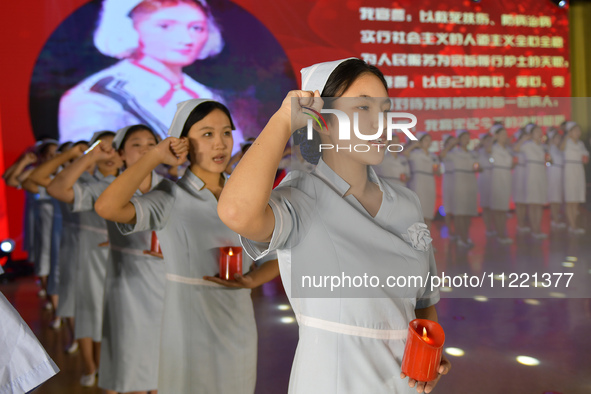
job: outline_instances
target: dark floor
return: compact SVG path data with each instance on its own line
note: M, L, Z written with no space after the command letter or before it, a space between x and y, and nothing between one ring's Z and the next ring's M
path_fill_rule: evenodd
M433 232L439 271L458 273L480 274L485 271L495 273L524 270L530 272L537 267L540 272L572 272L575 289L558 288L541 290L532 297L523 293L514 293L520 298L501 298L513 293L496 292L488 297L472 297L478 293L461 293L462 298L444 298L438 305L439 320L446 332L446 349L455 354L464 352L462 356L448 355L453 365L451 373L442 379L434 392L454 394L474 393L481 394L513 393L520 394L549 394L553 393L576 394L591 393L591 298L571 298L591 289L591 234L577 237L568 236L565 232L552 232L549 239L542 241L531 240L529 236L514 235L515 222L513 217L509 221L509 232L518 242L507 247L485 238L482 220L478 217L473 224L471 234L476 246L469 251L461 251L446 238L446 228L436 221ZM253 295L259 334L259 344L257 393L285 393L297 339L297 327L280 282L276 280L255 291ZM0 285L0 289L15 306L36 334L61 369L60 373L34 392L41 394L82 393L86 394L99 393L98 389L83 389L77 383L81 372L79 355L66 355L63 351L66 339L64 330L56 331L49 328L50 313L42 310L42 304L36 294L38 289L33 277L23 277L8 284ZM538 365L524 365L517 362L518 355L536 358ZM549 233L549 219L545 211L544 230ZM455 289L449 293L443 293L444 297L458 297Z

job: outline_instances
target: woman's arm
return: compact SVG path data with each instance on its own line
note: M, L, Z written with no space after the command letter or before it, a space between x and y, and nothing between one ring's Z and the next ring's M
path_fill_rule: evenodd
M158 144L157 147L146 153L141 159L118 176L100 196L96 201L94 207L97 214L105 219L119 223L132 224L136 224L136 213L134 205L130 201L131 199L140 186L143 180L160 164L165 164L177 166L183 163L186 159L188 151L188 142L186 138L180 139L169 137Z
M17 179L22 188L31 193L39 193L39 189L37 184L31 180L29 178L30 174L35 170L31 168L21 173L21 174Z
M24 155L15 163L9 168L3 176L7 185L14 187L18 187L21 186L21 181L20 183L19 178L23 173L23 172L27 166L36 162L38 157L33 153L29 152Z
M452 149L458 144L459 140L454 137L450 137L453 138L452 142L448 143L446 147L440 152L439 157L440 155L440 160L443 160L447 155L451 149Z
M412 152L413 151L418 148L419 148L419 141L413 141L412 143L408 144L406 148L402 150L401 154L408 158Z
M515 152L520 152L522 145L527 141L531 140L531 136L527 134L524 136L519 140L512 146L512 150Z
M84 153L84 149L82 145L78 145L74 147L48 161L41 164L30 174L29 179L40 186L47 187L52 181L51 175L55 173L61 165L67 162L78 158Z
M246 153L234 171L223 190L218 203L218 213L220 218L229 228L245 237L254 241L266 242L270 240L274 229L274 214L268 204L277 169L293 130L301 123L302 127L306 125L306 115L301 116L301 106L309 106L320 107L322 103L318 92L293 91L288 94L281 107L271 118L259 136ZM292 114L292 99L298 107L293 109L296 113L296 124L291 124Z
M74 202L75 196L73 186L83 173L89 169L94 167L99 160L107 160L114 157L118 153L109 144L103 142L87 154L83 155L59 173L48 186L47 190L50 195L60 201L70 204Z
M272 280L279 275L278 259L267 261L257 268L244 275L239 274L235 274L234 281L225 280L218 277L204 276L203 279L222 285L226 287L248 288L252 289Z

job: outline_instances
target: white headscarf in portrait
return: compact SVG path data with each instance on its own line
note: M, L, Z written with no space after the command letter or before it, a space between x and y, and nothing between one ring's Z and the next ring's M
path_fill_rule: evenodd
M317 89L321 95L329 78L333 71L342 63L347 60L356 59L355 57L328 62L318 63L300 70L302 77L302 90L315 92Z
M139 46L139 36L133 25L133 22L130 16L131 11L144 0L104 0L99 21L98 26L94 34L94 43L96 48L104 55L120 59L123 59L131 56ZM220 30L210 12L208 4L205 0L195 0L195 2L200 4L204 8L207 19L209 32L209 36L197 59L203 59L220 53L224 45Z
M168 135L176 138L180 138L184 125L192 111L198 106L203 103L210 101L215 101L208 99L190 99L177 104L177 110L172 121L172 123L169 129Z

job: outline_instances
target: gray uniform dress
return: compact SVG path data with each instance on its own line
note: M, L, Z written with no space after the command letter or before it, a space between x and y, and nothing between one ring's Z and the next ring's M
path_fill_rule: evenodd
M39 193L37 194L36 205L37 217L34 225L35 253L35 275L42 277L49 276L51 264L51 247L53 220L54 206L51 198L43 187L39 187Z
M391 183L395 183L402 186L406 186L406 182L410 179L410 167L407 158L401 154L399 154L395 157L392 153L386 152L382 163L378 166L374 166L374 170L379 177L387 180Z
M453 212L455 215L476 216L478 213L477 198L478 200L478 189L476 175L474 168L474 163L478 163L478 159L474 152L467 151L459 147L453 148L453 153L450 158L453 162L454 171L453 204Z
M492 166L491 177L491 210L508 211L510 202L512 182L512 156L509 150L500 145L495 143L492 148L491 155L491 162Z
M552 162L550 166L547 166L548 194L548 203L562 203L564 200L563 179L564 155L557 145L552 144L549 148L549 152L551 156Z
M158 390L159 394L220 393L253 393L256 379L257 335L250 290L227 288L202 279L203 275L215 276L219 271L219 247L240 246L239 236L220 221L217 212L217 200L200 179L188 169L176 184L166 179L148 194L133 197L131 201L136 208L136 225L118 225L122 232L129 234L137 231L156 230L166 261L167 278L161 346ZM247 271L252 261L244 252L243 257L243 270Z
M546 204L547 200L547 180L545 156L545 151L543 145L530 140L524 143L521 148L526 162L524 179L525 189L525 203L530 204Z
M420 149L416 149L410 154L409 159L411 174L411 178L408 185L410 189L414 191L418 196L423 210L424 219L433 219L435 215L436 188L433 167L438 163L437 159Z
M416 226L423 227L423 215L417 195L406 188L380 180L369 167L369 179L378 184L383 193L382 205L374 219L352 195L344 196L350 186L321 160L312 174L293 172L272 192L269 204L275 216L275 228L270 243L259 243L241 238L248 253L255 258L277 248L281 276L299 325L299 341L292 369L289 386L289 393L321 394L338 393L415 393L399 375L409 321L415 318L415 309L434 305L439 299L438 289L385 286L385 277L382 282L383 286L359 288L341 287L332 292L328 289L298 288L296 278L303 265L309 274L322 273L338 274L377 273L399 276L437 274L427 228L414 232ZM319 291L320 296L308 297Z
M59 283L57 292L59 297L59 301L56 313L58 317L73 317L75 310L75 289L78 260L80 234L78 230L79 224L79 214L72 212L69 204L60 202L59 204L62 215L62 219L63 227L59 253Z
M584 157L589 157L589 153L585 147L584 143L580 140L575 143L568 135L564 151L564 166L563 171L565 203L582 203L586 201L586 192L585 169L583 162Z
M443 202L444 210L446 214L454 214L454 170L454 162L452 158L453 154L453 150L450 150L447 154L442 161L443 172L442 189L442 198Z
M107 221L108 238L110 243L110 258L108 262L105 286L103 331L98 385L102 388L119 392L143 391L156 390L158 381L159 341L161 329L165 283L165 265L162 259L144 254L151 246L151 231L138 232L130 236L123 236L114 222ZM103 191L109 186L110 182L100 181L75 190L77 200L83 205L93 205ZM164 179L153 171L152 176L152 188ZM142 194L136 190L137 195Z
M491 188L492 166L491 157L485 148L481 148L478 153L478 160L480 167L482 171L478 174L478 178L477 183L478 183L479 203L482 208L490 208L491 204Z
M74 185L75 200L73 206L73 211L80 212L78 230L80 239L79 246L75 290L75 338L91 338L96 342L100 342L102 338L104 289L109 251L108 247L99 247L100 243L107 241L106 221L95 213L92 200L82 198L84 194L84 189L97 182L111 182L114 178L113 176L103 177L100 172L96 171L94 176L85 172Z
M0 350L0 394L19 394L29 392L56 374L60 370L48 355L30 328L6 298L0 293ZM4 273L0 265L0 274Z
M514 203L519 204L527 204L526 175L526 158L524 152L513 152L513 155L517 157L518 163L515 167L513 171L512 182L512 194Z

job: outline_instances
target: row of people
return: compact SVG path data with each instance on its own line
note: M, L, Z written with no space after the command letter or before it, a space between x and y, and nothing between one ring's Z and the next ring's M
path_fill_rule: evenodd
M419 287L411 298L405 290L383 289L379 298L291 298L291 251L320 267L330 261L329 269L353 267L366 260L367 243L375 246L374 252L390 261L400 259L417 274L436 273L435 261L418 196L407 188L381 181L371 168L384 158L383 152L323 152L313 173L294 171L273 191L278 169L292 131L306 124L303 108L322 106L322 97L359 97L375 107L371 97L385 97L388 88L381 71L356 58L321 64L302 70L306 90L291 92L228 178L224 173L232 156L232 116L222 103L196 98L180 104L166 140L159 142L154 132L145 125L127 126L115 133L97 132L89 143L91 150L81 143L39 164L23 181L45 188L51 196L69 206L79 222L63 227L78 232L78 250L69 267L77 280L59 301L74 296L75 335L80 341L84 363L83 385L92 385L98 372L98 385L108 392L135 392L188 393L192 392L253 393L256 379L256 329L249 289L280 274L300 325L300 340L290 380L290 393L309 393L339 390L382 392L431 391L441 376L430 382L417 382L401 373L400 364L408 322L416 317L437 320L438 291ZM244 247L244 267L255 259L261 267L229 281L216 277L220 247ZM162 178L154 169L162 165L178 166L189 159L189 167L177 182ZM330 128L318 131L321 140L329 142L339 137ZM163 253L148 251L155 230ZM449 361L443 356L438 371L443 375L450 369ZM368 269L384 269L378 258ZM334 252L347 244L347 254ZM386 342L376 339L385 335L393 340ZM300 115L291 123L291 110ZM388 209L380 209L383 200Z
M433 142L429 133L417 133L418 141L408 143L402 152L387 152L383 163L375 169L379 175L393 182L406 185L418 194L423 208L425 222L429 224L435 215L436 187L434 176L443 174L441 193L446 224L453 230L449 238L456 239L459 245L468 249L472 244L469 234L471 218L477 215L480 206L486 227L487 236L496 236L500 243L512 243L506 232L506 217L512 200L515 206L519 232L531 232L534 238L543 239L547 237L541 227L543 205L549 204L551 209L551 228L556 229L566 228L561 212L563 204L570 234L583 234L584 230L577 223L580 205L585 202L586 183L584 166L588 161L589 153L580 139L582 129L574 122L565 122L560 129L550 128L545 137L541 128L534 124L529 124L515 134L513 144L504 126L499 123L492 126L488 133L480 135L478 145L471 149L474 142L466 130L458 130L455 135L447 135L442 138L442 146L438 156L432 153ZM391 144L400 144L399 137L394 137Z

